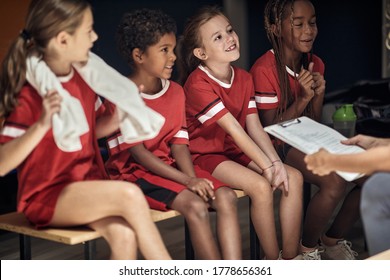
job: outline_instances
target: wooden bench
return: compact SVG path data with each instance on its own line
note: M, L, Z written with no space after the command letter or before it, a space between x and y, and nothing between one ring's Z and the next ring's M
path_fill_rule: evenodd
M101 237L99 233L85 226L66 228L56 228L36 229L25 217L22 213L14 212L0 215L0 229L11 232L18 233L20 242L20 259L31 259L31 237L39 238L56 242L68 245L84 244L84 255L85 259L93 259L96 248L95 240ZM155 210L150 210L153 221L157 222L180 216L179 212L172 210L164 212ZM194 253L190 239L187 223L185 221L185 251L186 259L194 259ZM257 237L253 229L252 223L250 223L251 245L251 258L256 256L258 249L258 240L256 244ZM238 198L246 196L243 191L235 190ZM252 245L254 250L252 253Z

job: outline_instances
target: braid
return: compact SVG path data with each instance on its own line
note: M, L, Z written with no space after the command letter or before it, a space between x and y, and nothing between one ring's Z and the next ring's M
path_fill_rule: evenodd
M284 11L287 3L291 2L291 0L270 0L267 4L265 9L264 20L267 36L270 41L273 48L276 64L277 71L281 93L280 104L277 109L277 112L275 117L275 121L278 122L282 120L282 115L283 113L291 102L292 96L288 93L291 91L289 82L289 78L285 68L286 66L286 61L282 47L282 43L281 36L277 36L281 33L282 22L284 18Z
M282 21L288 17L291 19L291 34L293 31L293 22L292 22L294 11L294 4L295 0L269 0L265 8L264 17L264 23L267 35L268 38L272 46L274 53L276 62L276 66L281 94L280 101L274 121L278 122L283 120L282 119L283 112L286 111L290 104L294 101L294 97L291 93L291 88L289 80L289 76L286 70L286 65L289 64L283 52L283 43L280 35L282 26ZM312 58L312 50L310 56L302 55L302 65L306 70ZM313 105L311 101L303 112L303 114L313 118ZM296 73L300 73L299 69L292 69ZM296 75L295 78L295 82L298 83Z

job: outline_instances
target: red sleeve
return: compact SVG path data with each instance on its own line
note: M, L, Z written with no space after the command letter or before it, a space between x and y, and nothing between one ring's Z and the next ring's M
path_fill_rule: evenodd
M184 87L186 94L187 101L186 104L187 115L190 120L200 122L203 126L207 126L214 123L227 113L229 112L225 107L221 99L217 93L218 87L214 91L213 85L206 80L202 79L188 79Z
M42 106L42 99L37 93L37 92L30 87L27 86L23 88L18 97L18 103L11 114L5 119L4 124L1 130L0 135L0 143L5 143L22 135L26 132L26 130L38 120L41 114Z
M251 73L253 78L255 94L256 103L258 109L274 109L278 107L279 101L278 95L279 89L278 91L279 85L278 80L273 71L269 68L263 67L259 64L255 64L253 68L252 66Z

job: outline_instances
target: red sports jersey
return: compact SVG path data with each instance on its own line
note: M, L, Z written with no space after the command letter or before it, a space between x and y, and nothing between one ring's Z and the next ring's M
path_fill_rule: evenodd
M230 112L245 129L246 116L257 112L256 104L255 102L253 82L250 74L242 69L233 66L231 82L228 84L222 82L213 77L204 67L200 66L190 74L184 86L186 97L186 107L188 130L190 137L190 149L195 160L200 155L211 154L216 153L223 154L226 150L237 149L232 139L216 122L218 120L227 113Z
M255 88L256 101L258 109L275 109L278 107L281 93L275 58L273 50L269 50L259 58L255 62L250 71L253 77ZM286 70L288 73L291 90L295 97L299 94L301 90L297 81L293 77L299 75L286 66ZM317 56L313 54L312 59L314 63L313 71L318 72L323 76L325 67L323 61Z
M42 140L18 168L18 211L25 212L26 208L35 208L38 217L27 216L30 220L35 222L39 226L46 225L51 219L59 192L64 187L72 182L107 178L99 150L95 133L95 123L96 115L101 113L103 107L99 98L82 79L76 71L72 71L71 76L59 78L63 87L73 96L80 100L85 112L89 127L89 132L81 136L82 150L74 152L64 152L56 147L51 128ZM5 121L4 126L0 133L0 143L5 143L24 134L29 127L36 123L42 113L42 97L27 83L22 89L18 97L18 105Z
M162 80L163 84L163 89L158 93L153 95L143 94L142 95L146 105L163 115L166 120L162 128L159 133L155 138L142 142L148 150L167 164L171 165L175 162L171 155L170 145L175 144L188 144L188 135L185 117L185 97L182 87L176 83L168 80ZM106 163L107 170L112 178L134 182L136 179L134 173L135 170L142 170L146 171L144 167L138 163L133 159L128 151L129 148L141 143L141 142L129 144L123 141L119 130L111 136L107 138L107 145L110 153L110 157Z

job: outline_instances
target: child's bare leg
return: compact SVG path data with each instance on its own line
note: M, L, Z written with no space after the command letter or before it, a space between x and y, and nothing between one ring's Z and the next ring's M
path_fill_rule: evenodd
M305 181L314 184L320 188L311 199L308 206L303 228L302 241L302 245L308 248L313 248L317 246L320 237L323 233L328 224L335 209L338 204L345 195L347 185L346 181L334 173L326 176L319 176L315 175L306 168L306 164L303 159L305 155L296 149L291 149L286 158L286 164L293 166L302 172Z
M103 237L108 243L111 250L111 254L110 259L117 260L135 260L137 257L137 251L138 247L135 233L128 223L124 219L120 217L111 217L98 220L89 224L91 228L101 233Z
M141 190L133 184L121 181L108 181L89 181L72 183L63 190L59 197L51 224L55 226L71 226L75 225L88 224L107 217L118 216L123 218L135 232L140 250L143 255L146 259L170 259L169 255L156 226L152 220L150 214L150 209Z
M171 208L180 212L186 218L190 232L191 239L196 255L198 259L222 259L220 254L211 229L208 208L208 204L197 195L189 190L184 190L179 193L172 203Z
M237 210L237 197L234 191L227 187L223 187L218 189L215 193L216 199L212 203L212 207L216 209L217 223L217 233L223 259L242 259L242 243Z
M285 259L291 259L295 257L299 254L299 243L301 234L303 199L303 179L301 173L297 170L289 166L285 166L288 173L289 183L289 193L282 192L281 196L279 213L282 236L282 246L283 250L282 257Z
M361 187L360 186L356 186L348 193L344 200L342 205L331 226L326 233L325 238L327 237L333 239L334 244L324 244L327 245L336 245L338 240L346 238L345 237L359 218L360 217L360 213L359 209L360 205Z
M212 175L216 178L230 186L244 191L251 198L251 218L257 234L267 259L277 259L279 254L279 248L276 235L275 221L273 207L273 191L266 179L256 172L233 161L225 161L218 165Z

